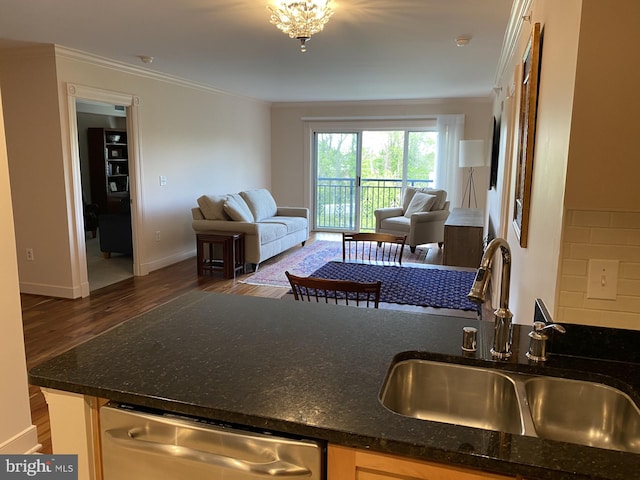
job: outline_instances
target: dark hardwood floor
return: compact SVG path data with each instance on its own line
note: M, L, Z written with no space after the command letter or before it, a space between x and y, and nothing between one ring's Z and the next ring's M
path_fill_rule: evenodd
M146 276L131 278L92 292L88 298L71 300L26 294L21 294L27 368L32 367L69 349L105 331L171 300L189 291L195 290L275 298L283 296L287 290L280 287L269 287L248 285L239 282L251 274L246 274L235 280L223 279L220 274L200 277L196 275L196 257L150 273ZM29 388L32 419L37 428L39 441L42 445L41 453L52 453L47 405L40 388L31 384ZM442 251L436 247L429 250L427 263L442 264ZM336 238L334 234L312 234L310 240ZM274 259L264 264L272 263Z

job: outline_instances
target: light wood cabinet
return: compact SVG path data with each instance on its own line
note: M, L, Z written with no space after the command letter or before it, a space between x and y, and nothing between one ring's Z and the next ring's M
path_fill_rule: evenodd
M483 251L483 243L484 221L482 209L454 208L447 220L444 227L444 240L443 265L476 268L479 266Z
M363 450L333 445L328 445L327 480L513 480L517 477L510 477L428 462L408 459L391 455L369 452Z

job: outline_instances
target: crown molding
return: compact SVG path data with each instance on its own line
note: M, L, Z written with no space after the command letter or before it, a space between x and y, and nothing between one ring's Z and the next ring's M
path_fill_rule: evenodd
M229 96L266 104L270 103L263 100L228 92L205 84L180 77L151 70L115 60L59 45L54 45L56 57L65 58L116 71L171 84L215 94Z
M504 75L507 67L516 49L524 21L524 17L531 14L530 10L534 0L514 0L511 11L509 23L505 32L501 54L499 58L498 66L494 82L495 86L499 86L500 82Z
M491 96L487 95L486 97L461 97L441 98L380 100L334 101L285 102L274 102L271 107L277 108L322 107L369 106L375 107L378 106L403 106L430 105L448 105L454 103L490 104L492 100Z

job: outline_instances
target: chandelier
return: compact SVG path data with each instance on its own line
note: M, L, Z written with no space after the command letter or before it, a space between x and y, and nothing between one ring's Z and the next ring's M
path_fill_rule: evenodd
M330 5L331 0L303 0L295 1L281 0L277 6L268 5L267 7L271 13L270 22L291 38L297 38L301 43L301 52L306 52L306 44L312 35L323 30L324 26L334 13Z

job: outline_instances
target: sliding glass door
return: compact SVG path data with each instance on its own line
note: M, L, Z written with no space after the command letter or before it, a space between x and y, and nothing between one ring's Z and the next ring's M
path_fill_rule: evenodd
M358 231L375 231L374 211L379 208L400 205L402 188L407 185L423 187L433 185L436 173L437 132L433 131L395 130L365 130L353 132L316 132L315 137L315 228L319 230Z

